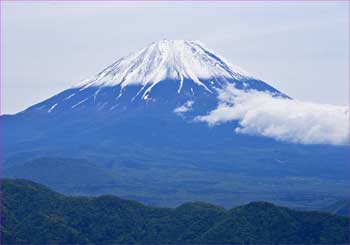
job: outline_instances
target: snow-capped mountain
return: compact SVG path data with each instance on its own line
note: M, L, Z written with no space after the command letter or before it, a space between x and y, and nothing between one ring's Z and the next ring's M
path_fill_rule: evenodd
M1 116L2 155L3 167L9 177L32 179L69 193L88 194L111 193L155 204L176 205L185 201L208 201L229 206L253 200L277 201L283 203L288 199L302 196L301 205L308 206L311 199L318 203L331 196L343 196L347 189L349 148L343 145L348 138L348 121L349 109L301 102L290 98L264 82L247 74L198 42L162 40L117 61L97 74L18 114ZM313 183L312 188L305 188L309 183ZM35 159L46 157L36 163ZM313 187L319 188L315 195ZM79 162L73 159L86 159Z
M194 111L196 110L200 113L207 112L217 106L217 89L224 89L229 84L233 84L237 89L248 90L267 91L284 96L283 94L262 81L251 76L240 68L229 63L197 41L169 40L162 40L153 43L146 47L125 57L120 59L97 74L89 78L49 99L30 108L29 111L37 111L51 113L70 110L76 111L90 109L101 111L117 111L135 108L149 104L156 104L162 109L174 110L182 105L192 103Z
M223 123L231 123L234 132L269 137L279 140L297 143L326 144L347 144L349 134L346 126L349 115L349 108L301 102L290 98L264 82L250 75L237 66L231 64L214 52L197 41L169 40L161 40L118 60L95 75L50 98L27 109L20 114L45 118L77 117L78 122L87 115L94 115L99 118L103 114L109 115L107 121L112 122L117 119L125 121L127 125L131 125L130 116L140 121L145 121L145 116L153 115L153 122L149 125L156 125L163 117L173 117L172 122L187 123L191 122L204 123L216 126ZM104 123L97 127L104 128Z

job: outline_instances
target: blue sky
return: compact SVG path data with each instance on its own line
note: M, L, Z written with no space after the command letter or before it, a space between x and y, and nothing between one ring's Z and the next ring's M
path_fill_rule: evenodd
M2 95L1 99L2 113L14 113L53 95L94 74L117 59L160 39L176 39L199 40L228 60L294 98L312 102L342 105L348 105L349 99L349 2L313 2L289 2L209 2L189 3L183 2L171 3L81 2L10 2L2 3L1 22Z

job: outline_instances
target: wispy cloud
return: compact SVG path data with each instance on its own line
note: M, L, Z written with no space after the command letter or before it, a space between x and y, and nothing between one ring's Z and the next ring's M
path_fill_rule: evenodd
M194 102L192 101L188 101L181 106L174 109L174 112L177 114L182 114L190 110L191 110L191 108Z
M218 107L207 115L197 117L197 120L206 122L212 125L232 121L238 121L239 125L235 130L236 133L241 133L253 135L267 136L278 140L297 143L310 144L349 144L349 107L345 107L323 104L319 104L277 97L272 94L253 90L247 91L237 90L232 84L225 89L219 91L219 98L220 102Z

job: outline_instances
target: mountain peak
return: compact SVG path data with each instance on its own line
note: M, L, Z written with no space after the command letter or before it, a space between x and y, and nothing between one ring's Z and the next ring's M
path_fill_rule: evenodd
M144 48L118 60L95 75L85 80L81 83L27 109L42 111L52 114L58 113L59 111L82 110L113 111L123 111L127 108L131 110L146 107L178 113L196 114L211 111L219 102L218 91L227 89L228 85L232 85L236 88L242 90L250 90L267 91L283 95L278 91L264 82L248 75L239 68L232 65L198 41L168 40L163 39L152 43Z
M96 75L83 81L78 87L86 88L92 86L114 86L119 85L123 88L129 85L141 85L149 87L151 90L158 82L166 80L175 80L179 81L178 93L182 88L184 80L190 80L207 90L211 90L200 80L223 78L239 80L250 76L240 68L232 65L207 48L199 41L171 40L164 39L153 43L144 48L118 60Z

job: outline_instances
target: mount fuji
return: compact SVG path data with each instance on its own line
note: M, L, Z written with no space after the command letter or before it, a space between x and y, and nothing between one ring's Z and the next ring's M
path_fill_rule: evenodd
M77 85L27 109L24 113L38 113L38 112L55 114L69 112L96 111L105 112L138 110L154 108L158 110L171 110L182 105L191 104L193 110L199 113L208 112L218 104L217 97L217 90L225 88L229 84L233 84L237 89L267 91L285 96L277 90L260 80L255 79L240 68L230 64L213 52L204 47L199 41L163 40L151 44L147 47L126 57L120 59L97 74L83 81Z
M186 201L201 200L229 206L253 200L263 200L306 208L315 207L325 200L330 202L347 196L347 178L349 149L347 145L331 145L323 144L307 145L278 139L261 134L243 134L234 129L243 126L240 120L225 120L213 126L208 125L206 117L223 105L230 104L223 93L233 88L240 93L255 95L263 94L277 100L292 101L290 97L228 62L197 41L161 40L118 60L97 74L17 114L1 116L3 132L3 166L5 176L27 178L43 183L64 192L90 194L113 193L123 197L132 198L148 203L172 206ZM257 187L256 180L264 184ZM315 185L313 181L324 183Z

